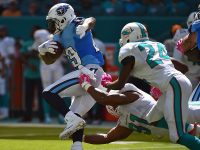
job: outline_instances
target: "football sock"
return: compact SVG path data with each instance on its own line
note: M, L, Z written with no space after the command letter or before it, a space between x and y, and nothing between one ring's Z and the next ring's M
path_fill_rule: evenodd
M72 136L73 142L77 142L78 141L82 142L83 135L84 129L80 129L76 131Z
M182 135L179 139L177 143L178 143L185 146L191 150L199 150L200 146L200 139L196 137L185 133L185 134Z
M66 105L64 101L64 99L63 99L59 96L56 94L50 92L50 91L46 91L42 93L42 94L45 99L53 108L64 116L65 116L68 111L69 113L69 109Z

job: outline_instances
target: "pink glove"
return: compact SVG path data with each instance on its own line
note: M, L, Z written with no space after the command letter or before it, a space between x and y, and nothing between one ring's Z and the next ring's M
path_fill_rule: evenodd
M150 93L152 97L156 100L157 100L161 97L159 96L162 96L162 92L160 91L161 90L155 87L152 87Z
M79 83L81 86L83 88L87 91L90 86L91 88L90 79L89 75L81 74L79 78Z
M112 82L112 78L111 75L110 75L106 73L105 72L102 76L101 83L103 86L103 87L107 87L105 86L110 82Z
M184 49L182 48L183 40L181 39L177 42L176 46L177 50L178 50L182 53L184 53Z

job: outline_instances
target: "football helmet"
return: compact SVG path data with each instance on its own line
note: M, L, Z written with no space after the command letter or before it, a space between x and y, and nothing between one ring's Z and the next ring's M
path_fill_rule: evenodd
M50 32L50 33L55 34L57 34L61 32L76 16L74 12L74 10L71 5L70 5L66 3L61 3L57 4L50 8L50 9L46 18L48 24L48 28Z
M190 13L190 14L187 19L187 23L188 29L190 26L193 22L193 21L197 20L195 17L197 13L198 12L194 12Z
M143 40L147 40L149 39L148 36L147 30L145 26L143 24L136 22L131 22L133 23L129 23L124 26L121 31L121 39L119 41L120 46L122 46L126 44L126 43L133 42L137 42Z

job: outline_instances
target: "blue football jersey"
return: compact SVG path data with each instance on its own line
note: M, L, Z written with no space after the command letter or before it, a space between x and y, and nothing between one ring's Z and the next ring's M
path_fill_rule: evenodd
M81 40L80 37L80 36L76 34L76 27L81 24L83 23L84 19L80 17L76 17L69 25L68 24L65 28L60 34L56 35L54 35L53 40L61 43L65 49L65 54L74 67L78 67L80 64L84 66L88 64L96 64L101 66L105 63L104 62L103 56L99 49L95 46L93 39L93 37L91 31L87 31L85 35Z

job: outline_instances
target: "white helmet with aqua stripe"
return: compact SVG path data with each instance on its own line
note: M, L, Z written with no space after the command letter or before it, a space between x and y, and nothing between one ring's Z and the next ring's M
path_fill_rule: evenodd
M148 40L149 39L148 37L148 33L146 27L142 24L138 22L131 22L133 23L129 23L124 26L121 31L121 39L119 41L120 46L122 46L126 44L127 43L132 42L136 42L144 40Z

